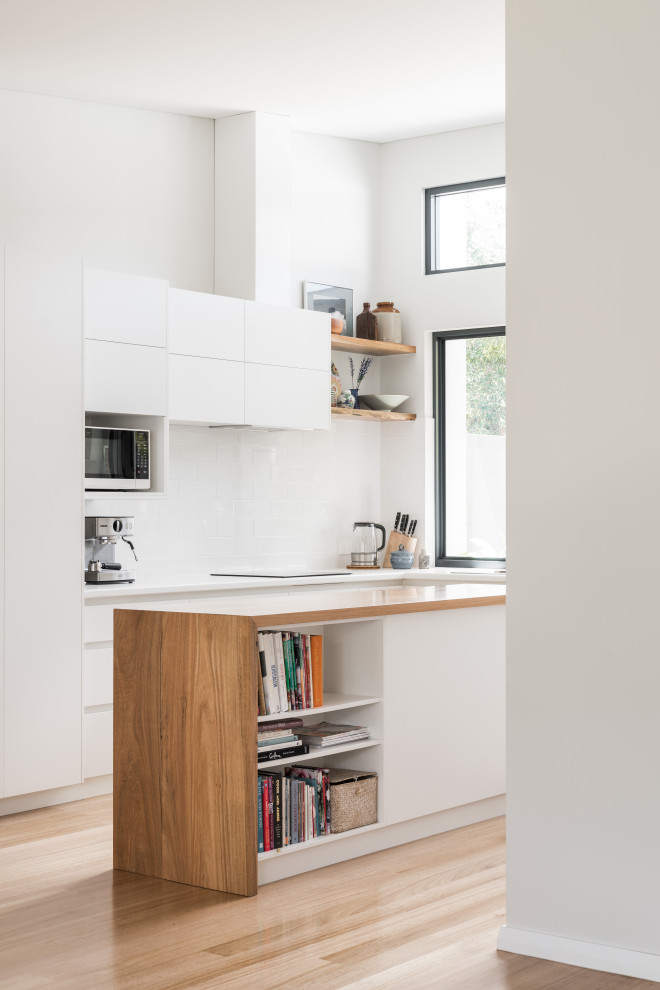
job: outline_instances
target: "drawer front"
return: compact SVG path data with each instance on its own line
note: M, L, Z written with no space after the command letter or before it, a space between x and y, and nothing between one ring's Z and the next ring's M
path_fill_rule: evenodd
M169 359L170 380L169 385L169 417L173 422L208 424L232 424L241 425L245 422L244 413L244 366L242 362L176 355L171 355Z
M85 779L112 773L113 765L113 711L88 713L83 716L83 775Z
M172 354L240 361L244 361L244 300L236 298L170 288L168 295L169 350Z
M294 368L316 369L321 371L330 369L330 316L326 314L256 302L245 301L245 361Z
M87 340L85 346L85 409L91 411L124 414L165 416L166 412L166 349L97 340Z
M91 643L112 641L113 637L113 610L114 606L108 605L98 605L86 604L84 610L84 639L86 644Z
M113 647L107 647L98 649L85 651L84 660L84 707L91 707L112 704L113 700Z
M118 273L86 268L84 274L84 319L85 337L94 339L165 348L166 344L167 318L167 283L162 279Z
M330 429L330 396L328 371L305 370L297 368L277 368L260 364L245 364L245 422L256 427L309 430L314 429Z

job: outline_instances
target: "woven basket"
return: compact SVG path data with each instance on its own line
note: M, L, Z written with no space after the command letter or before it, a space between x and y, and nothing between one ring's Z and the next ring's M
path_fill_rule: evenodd
M377 773L370 771L358 771L334 768L329 770L331 821L331 833L338 833L375 823L377 819Z

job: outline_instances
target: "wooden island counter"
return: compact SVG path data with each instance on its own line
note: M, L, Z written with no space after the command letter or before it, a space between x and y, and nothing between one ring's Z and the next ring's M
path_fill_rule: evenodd
M238 894L255 895L258 884L497 815L503 810L504 763L504 587L496 585L452 584L366 590L314 591L227 600L212 610L202 602L181 605L181 611L114 610L114 868ZM305 723L329 720L370 726L370 739L279 762L378 771L378 824L261 854L257 853L257 723L289 716L303 716ZM258 630L308 631L323 636L324 704L320 707L273 716L257 716Z

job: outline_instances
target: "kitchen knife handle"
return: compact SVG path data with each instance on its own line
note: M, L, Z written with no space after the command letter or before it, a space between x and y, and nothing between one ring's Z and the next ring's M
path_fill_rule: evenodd
M394 527L394 531L398 531L399 524L401 517L401 513L399 510L396 515Z

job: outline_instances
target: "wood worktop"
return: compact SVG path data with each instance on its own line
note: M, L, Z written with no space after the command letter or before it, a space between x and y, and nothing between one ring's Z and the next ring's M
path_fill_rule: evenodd
M259 626L348 620L400 614L505 604L505 588L502 584L454 584L337 591L328 591L229 598L221 604L210 605L202 600L184 604L172 610L194 613L231 615L251 618Z

